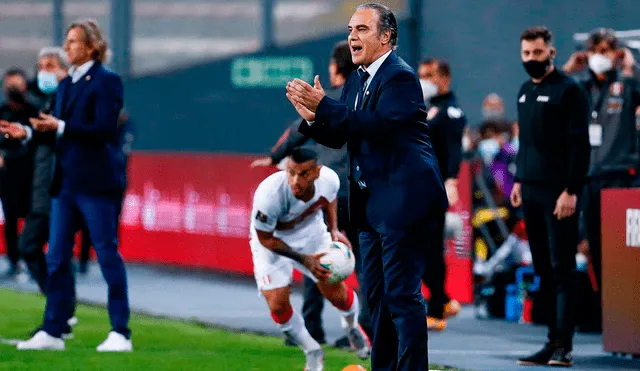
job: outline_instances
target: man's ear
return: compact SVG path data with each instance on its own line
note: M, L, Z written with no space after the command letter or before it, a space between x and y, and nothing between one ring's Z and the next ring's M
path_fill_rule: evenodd
M550 55L552 59L556 57L557 51L553 46L550 50Z
M383 33L382 34L380 38L381 42L385 45L390 43L391 33L391 31L387 31Z

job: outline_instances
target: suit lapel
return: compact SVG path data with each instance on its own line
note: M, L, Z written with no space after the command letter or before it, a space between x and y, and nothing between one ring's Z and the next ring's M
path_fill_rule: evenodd
M395 52L391 52L391 53L384 61L378 70L375 74L372 80L368 86L364 94L364 98L361 102L360 106L362 110L365 110L371 97L378 88L384 71L387 66L393 63L397 60L397 56Z
M82 76L74 85L71 80L70 80L66 86L70 87L72 83L74 86L74 91L72 95L67 97L64 109L65 113L71 111L76 101L82 94L86 87L90 85L92 81L93 76L97 69L99 65L98 63L95 63L84 76ZM66 96L68 93L68 87L65 94Z

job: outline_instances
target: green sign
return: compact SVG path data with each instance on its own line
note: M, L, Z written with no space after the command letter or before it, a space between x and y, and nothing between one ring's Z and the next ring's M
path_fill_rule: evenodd
M313 80L313 64L310 58L306 57L241 57L234 60L231 66L231 80L233 85L237 88L284 88L287 82L295 78L310 82Z

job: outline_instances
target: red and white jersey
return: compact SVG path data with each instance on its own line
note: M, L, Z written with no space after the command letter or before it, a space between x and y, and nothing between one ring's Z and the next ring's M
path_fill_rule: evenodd
M294 197L288 182L286 171L281 171L271 175L261 182L254 195L253 205L251 217L251 240L258 241L256 230L267 232L273 232L274 237L279 238L290 247L297 251L306 250L307 245L317 248L318 244L322 244L327 233L327 227L325 223L322 208L335 200L341 183L336 172L325 166L321 166L319 178L314 181L315 193L311 199L305 202Z

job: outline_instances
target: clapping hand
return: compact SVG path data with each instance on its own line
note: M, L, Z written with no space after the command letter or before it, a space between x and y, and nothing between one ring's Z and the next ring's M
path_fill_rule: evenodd
M39 118L31 118L30 121L33 126L35 130L43 132L48 131L56 131L58 128L58 119L51 115L40 113Z
M316 75L314 81L314 86L312 86L306 82L298 79L288 82L286 87L287 91L286 95L289 100L301 117L308 121L314 121L317 107L326 94L319 80L319 76Z
M11 123L0 119L0 133L2 133L6 139L19 139L21 140L27 137L27 133L23 126L17 123Z

